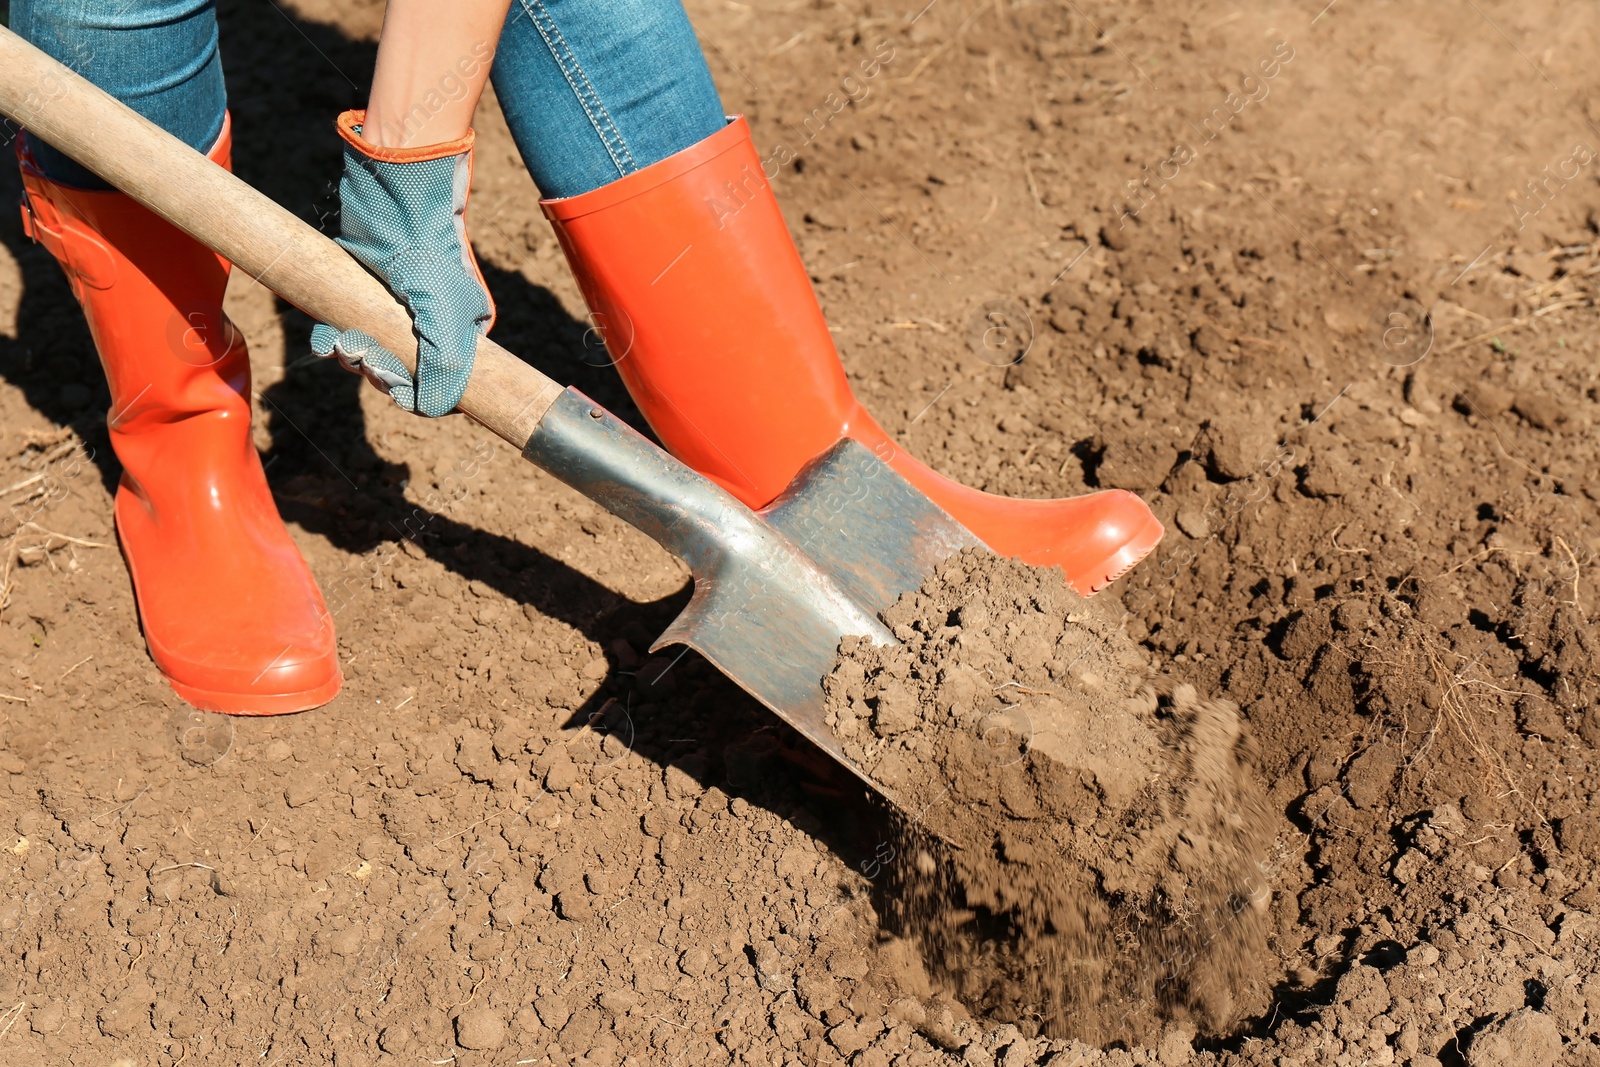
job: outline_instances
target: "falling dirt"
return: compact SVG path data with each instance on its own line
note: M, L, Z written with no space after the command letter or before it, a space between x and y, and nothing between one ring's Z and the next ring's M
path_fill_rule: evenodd
M1236 707L1164 677L1125 633L1109 604L1073 595L1058 571L1036 570L974 550L953 558L883 616L903 644L881 647L850 638L826 686L831 724L848 754L894 797L908 817L886 863L894 868L892 913L919 944L928 963L967 1003L1032 1032L1106 1042L1149 1040L1169 1021L1187 1021L1216 1034L1265 1005L1270 968L1265 947L1274 835L1263 792L1239 757L1247 746Z
M1161 732L1183 730L1178 685L1235 705L1272 822L1266 961L1225 1005L1171 982L1148 1038L1099 1046L1095 1019L1073 1021L1017 987L1007 949L1024 912L1002 900L917 924L889 813L695 656L644 652L688 598L686 573L653 544L458 419L418 421L308 352L306 319L237 275L227 305L253 350L258 443L277 502L334 612L348 685L318 713L250 723L195 717L151 669L111 525L107 395L77 307L56 265L0 211L0 1038L0 1062L61 1064L849 1064L853 1067L1379 1066L1594 1067L1600 1062L1600 681L1594 576L1600 572L1600 186L1595 180L1600 14L1590 5L1482 0L1463 5L981 0L815 5L690 2L727 109L747 114L858 395L913 453L969 485L1029 497L1126 487L1147 499L1169 532L1153 556L1092 601L1153 665L1155 764L1192 775ZM331 118L364 98L382 6L369 0L219 2L240 174L298 215L332 228L340 150ZM469 227L500 312L496 340L638 424L615 373L592 347L577 292L492 100L483 107ZM971 886L952 857L931 876L935 918ZM1028 825L993 791L996 826ZM1077 691L1048 670L1023 688ZM0 197L15 202L17 176L0 167Z

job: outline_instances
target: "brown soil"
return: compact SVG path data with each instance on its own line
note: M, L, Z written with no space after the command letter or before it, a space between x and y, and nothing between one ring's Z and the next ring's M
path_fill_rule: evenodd
M49 1063L756 1063L1592 1065L1600 1059L1600 848L1595 596L1600 411L1594 11L1544 0L1446 5L937 2L918 15L849 1L828 7L691 4L729 107L749 114L860 395L908 446L951 475L997 492L1050 496L1115 485L1140 491L1170 528L1156 555L1098 598L1169 677L1239 706L1273 817L1290 819L1268 909L1270 998L1221 1035L1180 1017L1147 1043L1108 1048L1034 1032L1029 1003L997 1003L909 930L879 849L897 833L885 812L695 657L639 659L686 597L684 570L652 544L458 421L416 421L330 366L306 359L307 321L243 278L229 296L257 364L258 439L279 504L336 610L349 685L321 712L272 721L196 720L150 668L111 527L104 389L77 310L55 265L0 215L0 585L0 830L5 831L0 1058ZM326 220L339 155L330 116L363 97L379 6L222 3L241 175L306 217ZM501 312L497 339L631 418L617 379L586 352L578 297L492 104L483 113L473 232Z
M1240 757L1248 747L1236 707L1159 676L1107 601L1087 601L1070 592L1059 571L1039 571L974 550L952 559L884 614L902 645L882 647L851 638L826 685L831 725L847 754L895 798L908 817L883 865L889 877L890 913L918 943L929 966L969 1006L1033 1032L1105 1042L1157 1038L1163 1022L1191 1021L1216 1034L1266 1005L1266 911L1277 861L1263 792Z

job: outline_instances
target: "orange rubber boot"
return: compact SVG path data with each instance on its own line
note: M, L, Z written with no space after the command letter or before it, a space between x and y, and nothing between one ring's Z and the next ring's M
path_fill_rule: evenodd
M53 183L37 169L24 144L19 148L25 191L23 210L25 230L61 263L83 308L109 384L113 403L108 422L113 448L123 467L113 512L151 656L181 698L204 710L245 715L271 715L305 710L329 702L342 685L333 625L312 575L277 513L251 436L250 369L246 344L221 309L230 264L119 192L82 190ZM228 167L231 139L227 124L209 158Z
M987 494L951 481L908 455L854 398L802 261L790 237L743 118L736 118L715 136L593 192L543 202L613 359L636 404L668 450L754 508L778 496L804 464L847 435L869 447L996 552L1036 565L1061 567L1073 589L1085 595L1100 589L1144 558L1162 537L1162 526L1138 496L1119 489L1059 500L1024 500Z

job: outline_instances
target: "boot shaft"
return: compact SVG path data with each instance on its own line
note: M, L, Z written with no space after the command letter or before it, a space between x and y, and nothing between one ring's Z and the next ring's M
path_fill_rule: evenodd
M744 119L736 118L715 135L667 159L592 192L544 204L617 369L656 434L674 454L754 507L766 504L785 488L801 464L826 450L847 431L856 406L813 288L767 181Z
M62 267L85 314L110 387L112 404L108 419L114 441L180 419L210 414L248 423L249 363L245 341L221 309L231 265L195 240L120 192L80 189L53 182L37 167L24 137L19 139L18 153L24 188L22 211L25 232L49 251ZM222 166L230 165L231 138L228 125L209 155Z

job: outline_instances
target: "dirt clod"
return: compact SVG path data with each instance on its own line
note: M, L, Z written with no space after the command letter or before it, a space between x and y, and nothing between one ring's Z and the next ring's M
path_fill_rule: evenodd
M1265 905L1270 896L1272 831L1263 794L1241 757L1242 724L1236 707L1163 676L1124 632L1112 610L1073 595L1058 575L971 550L943 564L927 582L884 614L904 644L882 648L848 638L824 690L846 752L887 786L908 818L894 852L905 897L897 902L907 932L921 943L931 964L976 1004L1051 1034L1106 1040L1148 1038L1168 1018L1191 1018L1216 1033L1261 1004L1266 976ZM965 679L959 701L946 688L953 676ZM870 736L857 725L869 712L875 728Z
M464 1048L474 1050L494 1050L503 1048L507 1043L509 1032L505 1019L492 1008L478 1007L462 1011L456 1018L454 1024L457 1043Z
M1562 1054L1562 1042L1558 1025L1550 1016L1536 1010L1524 1008L1494 1021L1473 1036L1467 1057L1469 1067L1555 1067Z

